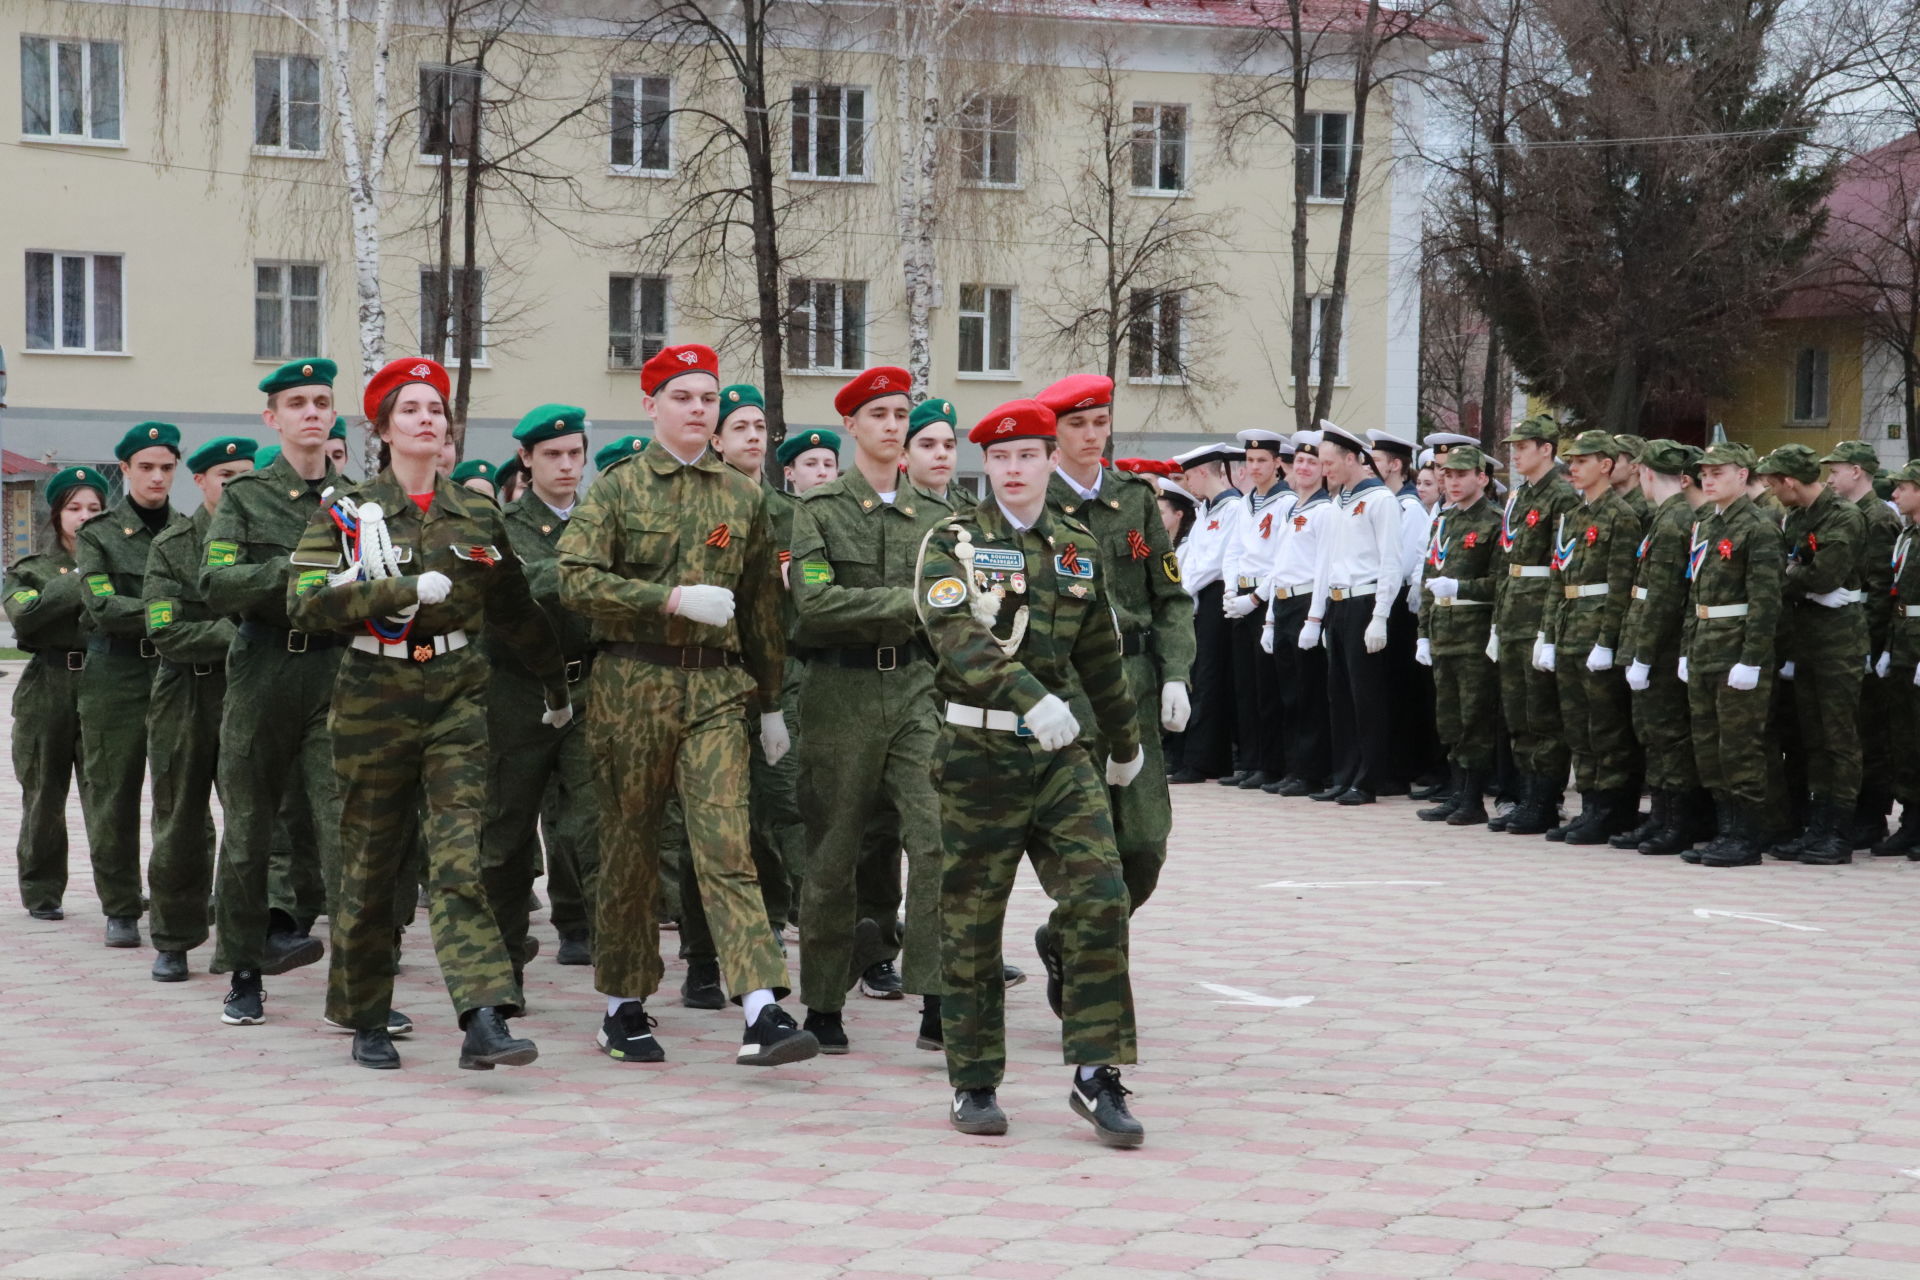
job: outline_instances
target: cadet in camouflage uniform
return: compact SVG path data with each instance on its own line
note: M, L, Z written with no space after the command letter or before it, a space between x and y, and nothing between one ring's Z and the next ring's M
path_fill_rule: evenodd
M899 467L912 405L908 372L884 365L857 375L837 392L834 403L855 443L854 465L802 497L794 518L791 582L796 613L793 640L808 662L801 690L801 807L811 846L801 906L801 995L808 1008L806 1025L827 1053L848 1052L842 1016L856 937L856 874L868 825L886 798L897 816L908 865L903 988L924 997L941 995L937 880L941 847L931 761L937 735L931 657L915 614L916 558L926 532L952 514L945 503L905 482ZM928 1020L937 1015L935 1004L922 1003Z
M556 630L575 722L557 729L541 723L548 693L542 678L502 633L488 634L485 645L493 667L487 695L488 739L491 762L481 860L489 900L509 955L526 963L530 904L539 853L538 820L551 803L554 818L547 853L550 877L578 887L578 900L550 890L563 965L590 962L590 912L598 877L598 804L586 729L587 683L595 657L586 620L564 608L559 599L558 544L576 506L586 458L586 411L572 405L544 404L526 413L513 434L533 481L528 491L504 510L504 519L532 595ZM563 920L570 909L583 915Z
M255 441L231 436L208 442L187 459L204 503L189 521L170 527L155 538L148 559L144 596L147 636L161 655L146 719L153 792L153 850L148 869L151 903L151 935L156 954L150 975L158 982L186 981L188 974L186 953L208 940L208 903L215 867L211 805L219 752L219 731L226 684L225 663L236 628L207 607L198 585L206 532L228 481L252 470Z
M1514 483L1503 506L1500 539L1502 556L1495 568L1496 578L1506 575L1497 590L1493 633L1487 649L1499 666L1502 707L1520 780L1521 801L1512 809L1490 821L1490 828L1518 835L1541 835L1556 825L1570 757L1562 736L1558 690L1552 673L1537 668L1531 658L1548 601L1554 533L1562 515L1580 502L1554 461L1560 429L1550 416L1541 414L1520 422L1510 434Z
M103 510L108 491L105 475L90 467L68 467L50 477L45 488L53 542L45 551L16 560L5 575L4 606L18 645L31 656L15 683L12 698L12 763L23 793L17 848L17 878L23 904L34 919L61 920L68 875L67 799L70 780L79 786L84 814L91 803L82 763L83 733L79 710L79 694L90 627L74 553L79 526Z
M1128 786L1144 765L1137 700L1129 688L1104 585L1107 559L1089 527L1048 510L1047 491L1056 418L1039 402L1019 399L992 411L968 436L984 451L993 498L931 531L914 597L938 657L938 690L947 700L935 769L940 781L944 852L940 910L948 988L942 1007L954 1127L965 1133L1004 1133L1008 1123L995 1098L1005 1065L1002 936L1006 906L1024 851L1048 895L1064 910L1057 922L1063 978L1062 1059L1076 1068L1069 1102L1108 1146L1139 1146L1145 1131L1129 1110L1118 1067L1136 1061L1135 1031L1127 955L1128 900L1102 780L1066 698L1083 693L1113 754L1104 763L1106 786Z
M1638 469L1654 513L1636 551L1637 567L1619 650L1626 663L1634 732L1644 752L1651 803L1651 815L1642 827L1613 838L1611 845L1651 855L1674 855L1712 834L1711 799L1702 789L1694 762L1687 689L1676 674L1682 635L1689 609L1688 554L1697 506L1705 500L1693 475L1701 456L1701 450L1669 440L1655 440L1642 447Z
M1869 656L1887 652L1894 602L1890 592L1894 546L1901 532L1901 519L1876 491L1874 482L1882 470L1876 450L1868 442L1853 440L1840 442L1821 462L1827 467L1827 483L1841 498L1860 508L1866 524L1861 563ZM1862 752L1862 779L1858 803L1843 832L1854 849L1869 848L1885 838L1892 799L1891 782L1896 768L1891 757L1891 710L1895 702L1872 666L1863 680L1858 721Z
M1892 475L1893 499L1905 524L1891 556L1892 581L1888 592L1891 608L1888 647L1875 662L1890 704L1891 788L1902 809L1899 829L1871 848L1874 855L1920 858L1920 554L1914 554L1920 541L1920 462L1910 462Z
M293 554L286 609L296 627L351 637L336 680L330 716L335 764L341 783L339 891L332 915L333 951L327 998L328 1018L354 1030L352 1059L377 1070L401 1065L390 1035L395 881L411 890L413 868L401 861L424 796L430 920L436 955L464 1036L458 1065L475 1070L530 1063L538 1056L532 1041L510 1037L504 1022L524 1001L482 881L481 840L488 772L486 744L489 664L468 638L480 625L511 647L545 693L540 721L559 730L573 718L558 638L530 592L498 507L434 472L446 430L446 370L424 357L392 362L368 381L363 406L389 460L379 474L315 512Z
M1714 794L1718 835L1702 849L1682 852L1682 859L1720 868L1760 863L1761 822L1767 787L1767 712L1775 670L1777 621L1781 605L1783 559L1780 533L1745 494L1749 473L1757 463L1750 448L1733 442L1711 445L1701 460L1700 473L1708 504L1701 507L1691 531L1688 572L1692 596L1676 672L1688 686L1695 760L1702 783Z
M1774 855L1822 865L1851 862L1851 844L1845 833L1854 815L1862 773L1858 711L1868 640L1861 562L1866 538L1865 519L1858 507L1822 484L1819 458L1809 446L1789 443L1774 450L1757 466L1775 496L1790 509L1784 526L1787 561L1783 589L1787 621L1780 675L1792 679L1800 739L1807 763L1808 825L1805 834L1774 849Z
M126 484L126 497L81 529L75 546L76 567L86 589L83 599L93 628L80 690L85 772L91 793L85 815L95 883L106 919L106 946L135 947L141 943L137 924L142 911L139 810L146 773L146 713L158 654L146 637L142 592L147 556L154 537L173 524L186 522L167 502L180 455L178 430L170 424L147 422L131 428L115 448Z
M1616 447L1612 486L1617 496L1632 510L1644 529L1651 523L1654 507L1640 485L1638 464L1649 441L1640 436L1628 433L1614 433L1612 437Z
M770 763L784 757L790 744L779 704L783 662L777 549L772 541L765 490L725 465L708 447L719 406L718 359L710 347L688 344L666 347L642 368L643 404L657 431L653 445L594 485L575 513L560 547L561 601L589 619L600 650L589 696L597 711L590 729L601 799L601 877L595 935L595 985L609 1004L597 1041L618 1062L660 1061L664 1056L643 1006L662 976L658 939L659 828L667 797L677 792L682 802L692 859L725 978L748 1023L736 1062L768 1066L812 1057L820 1047L776 1002L788 990L785 964L752 868L747 821L748 757L744 717L756 697L763 745Z
M1430 538L1422 584L1427 596L1417 616L1416 660L1434 670L1436 729L1447 747L1452 776L1445 799L1417 813L1420 819L1462 826L1488 821L1483 796L1492 776L1499 699L1498 668L1485 655L1491 632L1493 604L1500 582L1493 574L1499 562L1499 513L1485 498L1491 475L1486 458L1476 446L1458 446L1439 459L1445 503L1437 513Z
M1634 577L1642 524L1610 484L1616 449L1612 437L1600 430L1582 431L1564 450L1572 483L1583 499L1581 505L1562 513L1555 525L1555 547L1536 663L1557 674L1563 730L1582 803L1580 815L1545 835L1576 845L1599 844L1634 825L1638 796L1635 742L1632 735L1629 691L1616 658Z

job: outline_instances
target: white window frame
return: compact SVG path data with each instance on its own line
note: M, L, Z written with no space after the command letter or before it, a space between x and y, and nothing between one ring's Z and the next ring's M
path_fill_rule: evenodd
M1310 311L1308 385L1318 385L1319 356L1325 309L1330 302L1330 295L1311 295L1308 300ZM1350 325L1353 310L1351 294L1342 309L1342 320L1336 364L1335 386L1346 386L1348 381L1348 356Z
M255 282L253 294L254 307L255 362L277 364L306 355L324 356L326 341L327 272L324 262L281 259L256 259L253 263ZM293 341L293 315L292 268L309 266L317 272L314 323L316 339L312 349L297 349ZM280 320L281 355L261 355L258 349L260 301L269 297L277 298L282 308ZM273 268L281 272L280 291L277 295L262 294L259 285L259 273L262 268Z
M480 292L478 350L471 362L473 368L490 368L492 345L489 324L488 288L491 275L485 266L476 266L473 270L478 275ZM418 346L425 350L424 337L426 329L429 281L428 277L440 270L431 264L420 264L418 268L421 312L419 316ZM454 345L454 333L449 329L446 346L439 355L439 363L451 367L458 358ZM456 318L450 315L450 325ZM463 270L456 267L452 271Z
M615 100L613 90L622 80L629 83L632 114L626 125L632 131L634 162L622 165L613 158L614 130L619 123L610 119L608 142L609 172L614 175L636 177L668 177L674 172L674 81L671 76L640 72L618 72L610 77L609 112ZM649 81L661 81L665 86L666 115L661 124L667 153L665 166L649 166L642 161L642 139L644 127L641 104L645 99L642 87Z
M1323 181L1326 154L1332 149L1323 140L1325 120L1336 117L1344 122L1344 140L1338 148L1343 160L1342 170L1345 183L1350 185L1353 180L1352 113L1343 111L1313 111L1306 114L1306 126L1312 136L1296 143L1296 161L1308 166L1309 177L1307 198L1313 203L1338 204L1343 203L1345 191L1332 194L1325 193Z
M42 42L46 45L48 66L47 133L30 133L27 128L24 65L20 88L20 136L23 141L35 143L126 148L125 48L120 41L24 33L19 37L22 65L29 42ZM62 133L59 126L61 86L58 48L62 45L77 45L82 54L81 91L82 132L76 134ZM94 49L103 46L115 49L114 90L117 135L111 138L94 136Z
M796 180L826 182L863 183L872 181L873 116L869 112L874 95L867 88L859 85L801 82L793 85L788 105L790 127L795 131L789 141L789 176ZM838 90L841 96L839 155L840 174L820 174L818 143L819 97L822 90ZM848 146L846 122L854 118L847 109L847 94L859 93L861 133L857 159L860 167L859 173L847 173L849 160L854 158ZM808 95L806 139L807 165L805 169L795 167L792 144L803 135L796 122L798 109L794 99L803 93Z
M325 104L324 68L318 58L307 54L258 51L253 55L254 75L255 111L251 152L255 155L304 159L323 159L327 148L328 120ZM291 145L291 118L290 65L294 59L314 63L316 75L316 93L317 147L311 150ZM260 63L268 61L277 63L279 78L279 100L278 121L281 144L267 144L259 142L257 94Z
M1795 427L1828 425L1831 421L1831 350L1823 346L1804 346L1797 349L1789 373L1787 393L1787 422ZM1803 365L1817 366L1808 370L1809 415L1803 416L1800 411L1800 391Z
M965 98L955 116L963 184L970 187L1007 190L1015 190L1024 188L1024 175L1021 162L1023 100L1017 95L980 92ZM1004 180L992 179L993 160L1001 145L1011 149L1012 177ZM995 106L1011 103L1013 123L1011 130L993 127ZM966 172L972 160L970 150L977 145L980 152L980 177L967 177Z
M1160 332L1160 310L1157 301L1170 294L1181 299L1179 314L1179 331L1177 335L1178 369L1172 373L1159 372L1146 375L1132 374L1134 330L1139 321L1137 315L1137 305L1130 300L1130 309L1136 310L1136 314L1130 318L1127 330L1128 350L1128 382L1132 385L1184 385L1188 379L1178 370L1185 368L1188 347L1190 307L1185 303L1189 291L1180 289L1167 290L1134 290L1133 295L1149 294L1156 300L1149 323L1152 329L1149 341L1156 353L1165 340Z
M787 316L787 372L799 375L841 376L860 371L866 364L868 346L867 281L802 278L790 281ZM841 362L831 366L814 363L821 327L817 306L821 286L834 290L833 346ZM849 288L859 288L860 350L849 355L846 351L847 292ZM802 315L807 317L806 364L797 364L794 359L795 345L792 339L797 320ZM794 291L805 289L805 301L794 301Z
M27 249L26 258L41 255L51 258L54 345L45 347L26 345L30 334L30 323L25 313L27 301L23 295L23 352L30 354L47 354L121 357L129 355L126 257L124 253L75 250ZM119 308L120 340L117 348L100 348L96 331L98 315L98 262L104 258L118 262L120 299ZM64 292L60 285L65 261L71 259L85 259L85 344L80 346L61 345L65 333ZM32 288L32 271L30 263L23 261L25 290Z
M644 273L616 272L609 275L609 301L607 359L609 368L624 370L639 368L665 345L672 330L672 293L670 276ZM612 282L621 279L632 281L634 286L630 300L629 333L633 348L626 362L622 362L615 351ZM642 326L643 307L640 296L646 282L657 281L661 292L661 330L656 334L649 334Z
M1186 103L1136 102L1131 105L1135 118L1131 124L1132 149L1129 158L1131 192L1136 195L1174 198L1190 192L1194 132L1192 106ZM1162 151L1165 146L1165 113L1170 110L1180 111L1182 120L1179 183L1172 188L1159 185L1158 176L1164 161ZM1133 184L1131 169L1142 148L1142 143L1150 147L1154 180L1148 185ZM1144 122L1137 118L1141 111L1151 111L1152 119Z
M486 129L485 76L471 66L424 61L416 64L416 106L418 119L416 133L416 160L418 164L437 167L443 163L442 155L426 151L428 112L427 93L423 78L429 73L444 73L450 77L465 76L475 81L482 96L477 136L469 142L470 149L477 152L483 148ZM456 153L447 158L453 167L463 167L468 163L467 158ZM449 97L448 116L450 126L455 103ZM451 145L452 135L449 127L449 141Z
M957 308L955 374L958 379L978 381L1019 381L1019 297L1017 287L1008 285L962 284L959 293L960 304ZM991 367L992 349L997 332L993 324L992 295L998 293L1007 295L1006 339L1008 354L1007 366L1003 368ZM965 340L961 330L968 320L978 320L981 328L982 369L969 370L964 367ZM966 306L966 292L971 289L981 290L980 306L971 309Z

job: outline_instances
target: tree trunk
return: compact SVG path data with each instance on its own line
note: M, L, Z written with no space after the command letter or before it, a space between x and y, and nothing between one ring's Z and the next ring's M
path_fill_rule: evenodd
M783 369L783 342L786 311L777 236L774 168L766 84L766 23L768 0L743 0L741 11L744 22L741 77L744 106L744 133L753 230L754 270L758 292L758 320L762 386L769 432L768 459L785 436Z
M1294 187L1291 236L1291 313L1290 358L1296 432L1312 430L1317 422L1311 393L1312 331L1312 301L1308 285L1308 254L1309 174L1301 152L1302 138L1307 126L1307 93L1310 74L1302 26L1302 0L1288 0L1290 73L1292 97L1292 123Z
M941 21L938 13L913 16L917 0L894 0L897 139L899 154L897 213L907 316L907 367L920 394L925 395L932 376L930 331L935 277L934 233L934 192L942 111L939 100L938 55L928 38L928 24Z
M1370 0L1356 58L1353 86L1353 116L1349 131L1350 145L1334 259L1333 278L1322 315L1320 350L1315 353L1320 367L1314 406L1315 421L1329 417L1342 344L1352 245L1362 174L1368 109L1375 84L1373 72L1379 48L1380 1Z
M358 338L362 382L370 380L386 360L385 316L380 273L381 240L378 199L390 124L388 73L394 0L378 0L374 12L372 62L373 95L367 145L363 151L351 88L353 25L348 0L314 0L315 27L323 36L323 51L332 98L332 115L336 127L350 204Z
M464 177L462 211L462 263L459 288L458 365L449 423L454 436L457 458L464 457L464 445L471 391L474 342L484 320L481 303L482 291L476 287L478 225L483 162L480 140L481 97L485 82L484 50L476 56L474 92L471 97L468 124L469 151Z

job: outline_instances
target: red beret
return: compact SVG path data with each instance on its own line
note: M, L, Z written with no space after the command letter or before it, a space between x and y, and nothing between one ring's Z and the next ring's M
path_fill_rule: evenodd
M441 364L423 356L400 359L390 362L369 380L363 395L363 414L368 421L374 420L381 404L389 394L408 384L423 383L434 387L440 394L444 404L450 397L450 377Z
M1034 399L1021 399L1008 402L993 410L972 429L968 438L971 443L986 446L1026 438L1055 438L1055 413Z
M897 394L910 397L912 385L911 375L907 370L893 366L880 366L865 370L843 386L835 395L834 408L844 417L851 417L863 405L882 396Z
M702 372L712 375L718 381L719 365L717 353L711 348L700 344L682 344L663 347L657 354L643 364L641 371L642 388L645 395L654 395L672 378L691 373Z
M1062 379L1040 391L1035 398L1053 412L1057 418L1075 412L1111 406L1113 399L1113 380L1103 375L1079 374Z
M1115 459L1112 465L1118 470L1138 474L1158 474L1157 465L1153 460L1138 458Z

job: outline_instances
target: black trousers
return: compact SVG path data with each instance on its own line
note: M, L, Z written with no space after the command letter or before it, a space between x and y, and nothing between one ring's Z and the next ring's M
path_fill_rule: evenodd
M1365 652L1364 633L1372 618L1375 596L1366 596L1329 604L1322 637L1327 648L1329 705L1332 733L1333 779L1369 791L1391 782L1393 736L1391 666L1388 648L1372 654Z
M1228 620L1235 690L1236 767L1245 771L1271 772L1278 776L1278 703L1272 667L1258 641L1264 622L1264 607L1244 618Z
M1182 766L1214 778L1231 772L1235 717L1235 688L1229 624L1222 611L1223 585L1217 582L1203 589L1196 600L1195 629L1196 650L1192 671L1192 711L1183 746Z
M1446 752L1439 740L1435 717L1435 688L1431 670L1415 661L1418 619L1402 597L1390 613L1387 653L1393 675L1394 751L1391 767L1394 782L1401 785L1446 773Z
M1272 669L1278 699L1284 774L1321 785L1330 777L1331 762L1327 654L1324 645L1303 651L1298 648L1298 636L1311 608L1311 597L1303 594L1274 604L1275 640Z

